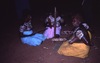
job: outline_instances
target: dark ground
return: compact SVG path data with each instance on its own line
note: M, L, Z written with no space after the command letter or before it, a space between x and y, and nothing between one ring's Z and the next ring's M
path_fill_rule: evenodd
M62 43L63 42L52 42L52 40L50 39L44 41L40 46L35 46L37 47L27 45L22 43L20 39L19 31L19 27L21 23L21 21L19 21L16 19L16 15L13 13L15 13L15 9L11 9L14 7L12 6L10 7L13 7L8 10L9 6L7 7L6 6L8 5L6 5L1 8L5 10L2 10L1 14L3 17L3 21L0 21L1 23L0 22L1 27L0 44L0 63L100 63L100 36L99 32L100 30L99 26L100 28L99 22L100 24L99 17L99 13L98 15L99 11L98 8L93 8L95 9L94 13L95 13L93 16L94 21L90 22L89 22L91 27L93 31L93 36L92 43L93 41L96 47L91 47L89 54L89 56L87 58L83 59L74 57L70 57L64 56L58 54L57 51L59 47ZM33 17L33 21L32 26L33 24L34 31L38 31L45 28L43 24L45 14L43 15L42 13L41 17L38 13L37 15L37 17L35 13L35 17ZM65 18L66 17L68 16L65 14L69 13L63 12L65 13L64 19L65 19L67 25L62 27L62 33L65 30L70 30L72 24ZM61 34L61 37L65 37L68 35ZM39 32L42 33L43 33L43 31ZM99 7L98 5L95 7ZM6 8L4 8L5 6ZM11 11L12 10L14 11Z
M95 37L96 36L94 32L93 38L94 37L91 42L94 42L96 47L97 47L96 49L93 47L91 47L91 49L89 53L89 57L88 57L84 59L77 58L75 57L71 57L63 56L58 54L57 51L59 47L62 43L63 42L52 42L52 40L50 39L45 40L40 46L35 46L37 47L27 45L22 43L20 39L19 33L18 28L19 30L18 26L14 26L12 27L6 27L8 28L6 31L5 29L5 34L4 32L1 38L2 38L2 41L0 45L1 45L0 48L0 63L100 63L100 44L99 40L100 42L100 37ZM34 30L37 31L44 28L44 25L43 27L42 23L39 25L36 25L38 23L34 23ZM72 26L67 25L66 27L64 26L62 27L62 31L67 30ZM62 34L61 37L66 37L67 35ZM38 26L38 30L37 27L37 26ZM41 33L44 31L40 32ZM10 31L9 29L10 28Z

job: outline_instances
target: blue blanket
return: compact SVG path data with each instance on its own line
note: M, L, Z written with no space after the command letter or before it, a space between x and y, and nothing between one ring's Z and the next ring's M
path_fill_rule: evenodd
M21 41L25 44L27 44L33 46L37 46L41 44L46 38L43 34L36 33L35 35L25 37L21 37Z

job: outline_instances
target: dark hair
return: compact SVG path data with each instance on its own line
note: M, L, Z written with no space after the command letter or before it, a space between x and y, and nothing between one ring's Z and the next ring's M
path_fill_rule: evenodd
M83 18L80 14L76 14L72 16L72 19L76 18L78 20L82 22L83 22Z
M29 14L31 17L31 11L29 9L25 9L22 11L23 15L21 16L25 19Z

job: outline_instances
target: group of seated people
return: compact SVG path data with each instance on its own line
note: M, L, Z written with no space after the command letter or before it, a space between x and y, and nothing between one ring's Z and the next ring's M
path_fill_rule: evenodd
M91 44L91 40L92 36L90 31L89 29L89 25L88 27L87 23L82 22L84 21L81 15L77 14L76 14L72 16L72 23L74 28L72 28L74 29L70 31L73 33L69 35L71 36L67 39L69 40L64 41L60 47L59 48L57 52L59 52L57 53L63 55L68 56L72 56L76 57L83 58L87 57L90 49ZM45 21L46 27L46 29L43 34L37 33L34 34L34 31L32 30L31 21L32 17L31 15L27 15L25 19L25 23L24 24L20 26L20 31L22 35L21 39L23 43L28 44L33 46L37 46L41 44L41 43L47 39L54 38L54 37L59 38L61 34L62 25L60 24L64 23L64 18L63 20L61 16L56 16L56 18L52 17L54 16L50 14L46 19ZM56 29L56 33L55 30L55 28ZM55 22L56 20L56 24ZM55 27L56 25L56 28Z

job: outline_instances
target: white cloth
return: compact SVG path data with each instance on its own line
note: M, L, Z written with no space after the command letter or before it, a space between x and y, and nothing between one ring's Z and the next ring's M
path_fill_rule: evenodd
M55 37L54 36L54 27L50 28L51 27L47 27L47 28L44 32L43 34L47 39Z
M47 27L47 29L43 32L45 33L43 33L46 38L47 36L47 39L55 37L54 36L54 27L50 28L51 27ZM60 27L56 27L56 34L60 35L61 27L60 25Z
M51 15L48 16L50 17L47 17L45 22L48 22L48 18L52 21L50 22L54 22L54 17Z
M56 19L56 25L57 27L60 26L60 23L63 23L63 20L59 15Z
M80 30L79 29L76 33L76 36L80 39L84 36L83 32Z
M56 34L60 35L61 30L61 26L57 27L56 28Z
M54 25L54 21L55 21L54 17L51 15L48 16L50 17L47 17L45 23L48 22L48 18L51 20L51 25ZM60 21L62 22L64 20L59 16L57 17L56 18L56 26L60 26L59 20Z
M22 34L24 31L28 31L32 29L31 21L27 22L26 22L22 25L21 25L19 30Z
M25 28L25 26L23 25L19 27L21 28L19 30L21 33L24 32Z
M61 17L59 15L56 19L56 21L62 20L61 19Z
M85 23L81 24L87 29L89 29L89 26Z

